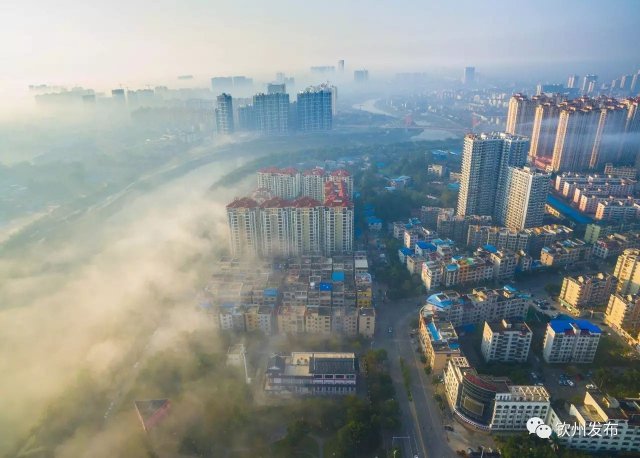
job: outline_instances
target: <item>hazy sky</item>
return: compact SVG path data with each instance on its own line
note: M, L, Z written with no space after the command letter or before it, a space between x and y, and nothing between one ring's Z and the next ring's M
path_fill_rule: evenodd
M137 81L152 81L187 73L202 77L230 74L272 75L277 70L293 71L307 68L311 65L333 64L344 57L350 70L360 66L373 69L426 70L432 65L447 66L537 63L602 62L609 59L628 64L631 71L640 61L637 45L640 40L640 0L544 0L528 1L429 0L363 1L237 0L233 1L211 0L102 0L3 0L0 4L0 84L51 83L98 85Z

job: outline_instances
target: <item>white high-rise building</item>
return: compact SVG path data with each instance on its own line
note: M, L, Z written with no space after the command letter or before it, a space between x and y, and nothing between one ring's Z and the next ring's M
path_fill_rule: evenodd
M301 189L301 176L300 172L293 168L280 169L275 167L271 167L260 170L257 175L258 179L258 189L268 189L272 193L274 197L291 200L296 198L300 195Z
M509 228L522 229L541 226L543 221L546 199L551 187L551 176L529 167L518 168L514 167L508 167L504 183L505 192L500 195L496 204L496 213L495 218L497 222Z
M292 222L292 237L293 235L292 247L295 253L299 255L304 254L320 254L323 241L321 233L323 212L324 212L322 205L317 201L309 197L302 197L292 202L291 216Z
M276 197L263 202L260 206L258 214L259 215L260 247L260 251L263 256L289 256L295 253L292 245L294 241L293 236L293 230L291 218L291 208L288 202L280 198Z
M232 256L251 255L256 255L259 253L258 232L258 205L255 200L248 198L244 198L235 200L227 206L228 223L230 231L230 245Z
M353 249L354 217L353 206L347 199L334 198L325 202L323 220L323 231L324 239L323 248L325 256L329 256L333 254L351 252Z

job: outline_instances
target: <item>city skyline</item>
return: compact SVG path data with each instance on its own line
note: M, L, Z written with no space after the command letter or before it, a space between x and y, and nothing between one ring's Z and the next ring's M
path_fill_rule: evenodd
M34 1L4 5L0 21L4 41L0 39L5 71L0 80L0 87L45 83L105 86L138 82L142 85L175 78L180 74L193 74L202 79L218 74L251 73L263 78L275 71L302 71L314 65L337 65L344 58L346 73L364 67L379 73L398 71L452 68L473 65L482 73L492 68L541 64L566 66L563 83L569 73L585 74L589 70L597 71L605 64L618 64L630 70L638 64L629 57L634 55L633 45L640 37L634 20L640 13L640 3L617 0L615 9L601 2L564 2L561 8L549 0L527 5L514 5L505 1L492 2L492 8L470 1L449 5L427 6L411 1L365 9L351 3L332 5L332 34L323 33L323 22L313 17L305 6L289 1L272 2L267 6L251 0L242 9L229 5L211 5L195 0L189 0L177 8L169 2L159 2L151 12L145 2L127 2L126 8L89 2L79 6L72 2L63 2L53 6ZM578 30L565 25L557 26L545 19L549 7L559 14L580 8L580 29L597 28L597 34L580 34L580 40L573 39ZM492 27L494 11L529 19L512 26ZM74 21L74 29L60 29L61 21ZM392 20L400 14L403 21ZM468 13L460 16L461 8Z

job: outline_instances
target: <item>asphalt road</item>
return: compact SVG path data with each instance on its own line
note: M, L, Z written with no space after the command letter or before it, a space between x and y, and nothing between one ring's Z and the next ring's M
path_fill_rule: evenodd
M403 432L398 435L403 438L393 440L394 445L400 445L406 458L423 458L430 457L439 458L456 457L455 453L448 444L441 413L434 399L432 387L417 353L418 343L413 343L409 334L411 319L416 318L419 310L418 303L424 298L418 297L406 300L380 303L377 309L376 326L373 348L384 348L388 353L390 364L390 370L396 392L396 397L400 405ZM413 401L409 400L404 384L400 364L400 358L404 359L411 375L410 389ZM387 332L391 326L392 332Z

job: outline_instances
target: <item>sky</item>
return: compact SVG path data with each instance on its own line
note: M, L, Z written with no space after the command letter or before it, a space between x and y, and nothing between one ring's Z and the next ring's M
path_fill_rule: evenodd
M295 0L153 0L113 0L108 2L93 0L5 0L0 3L0 86L13 87L41 83L90 86L113 85L135 81L150 83L182 74L191 74L204 79L215 75L246 74L258 77L282 70L289 72L300 71L312 65L335 65L338 59L345 59L348 70L363 67L379 71L427 71L433 67L474 65L478 67L616 62L631 71L640 64L637 45L640 40L640 0L594 0L480 1L460 0L334 1L310 2Z

